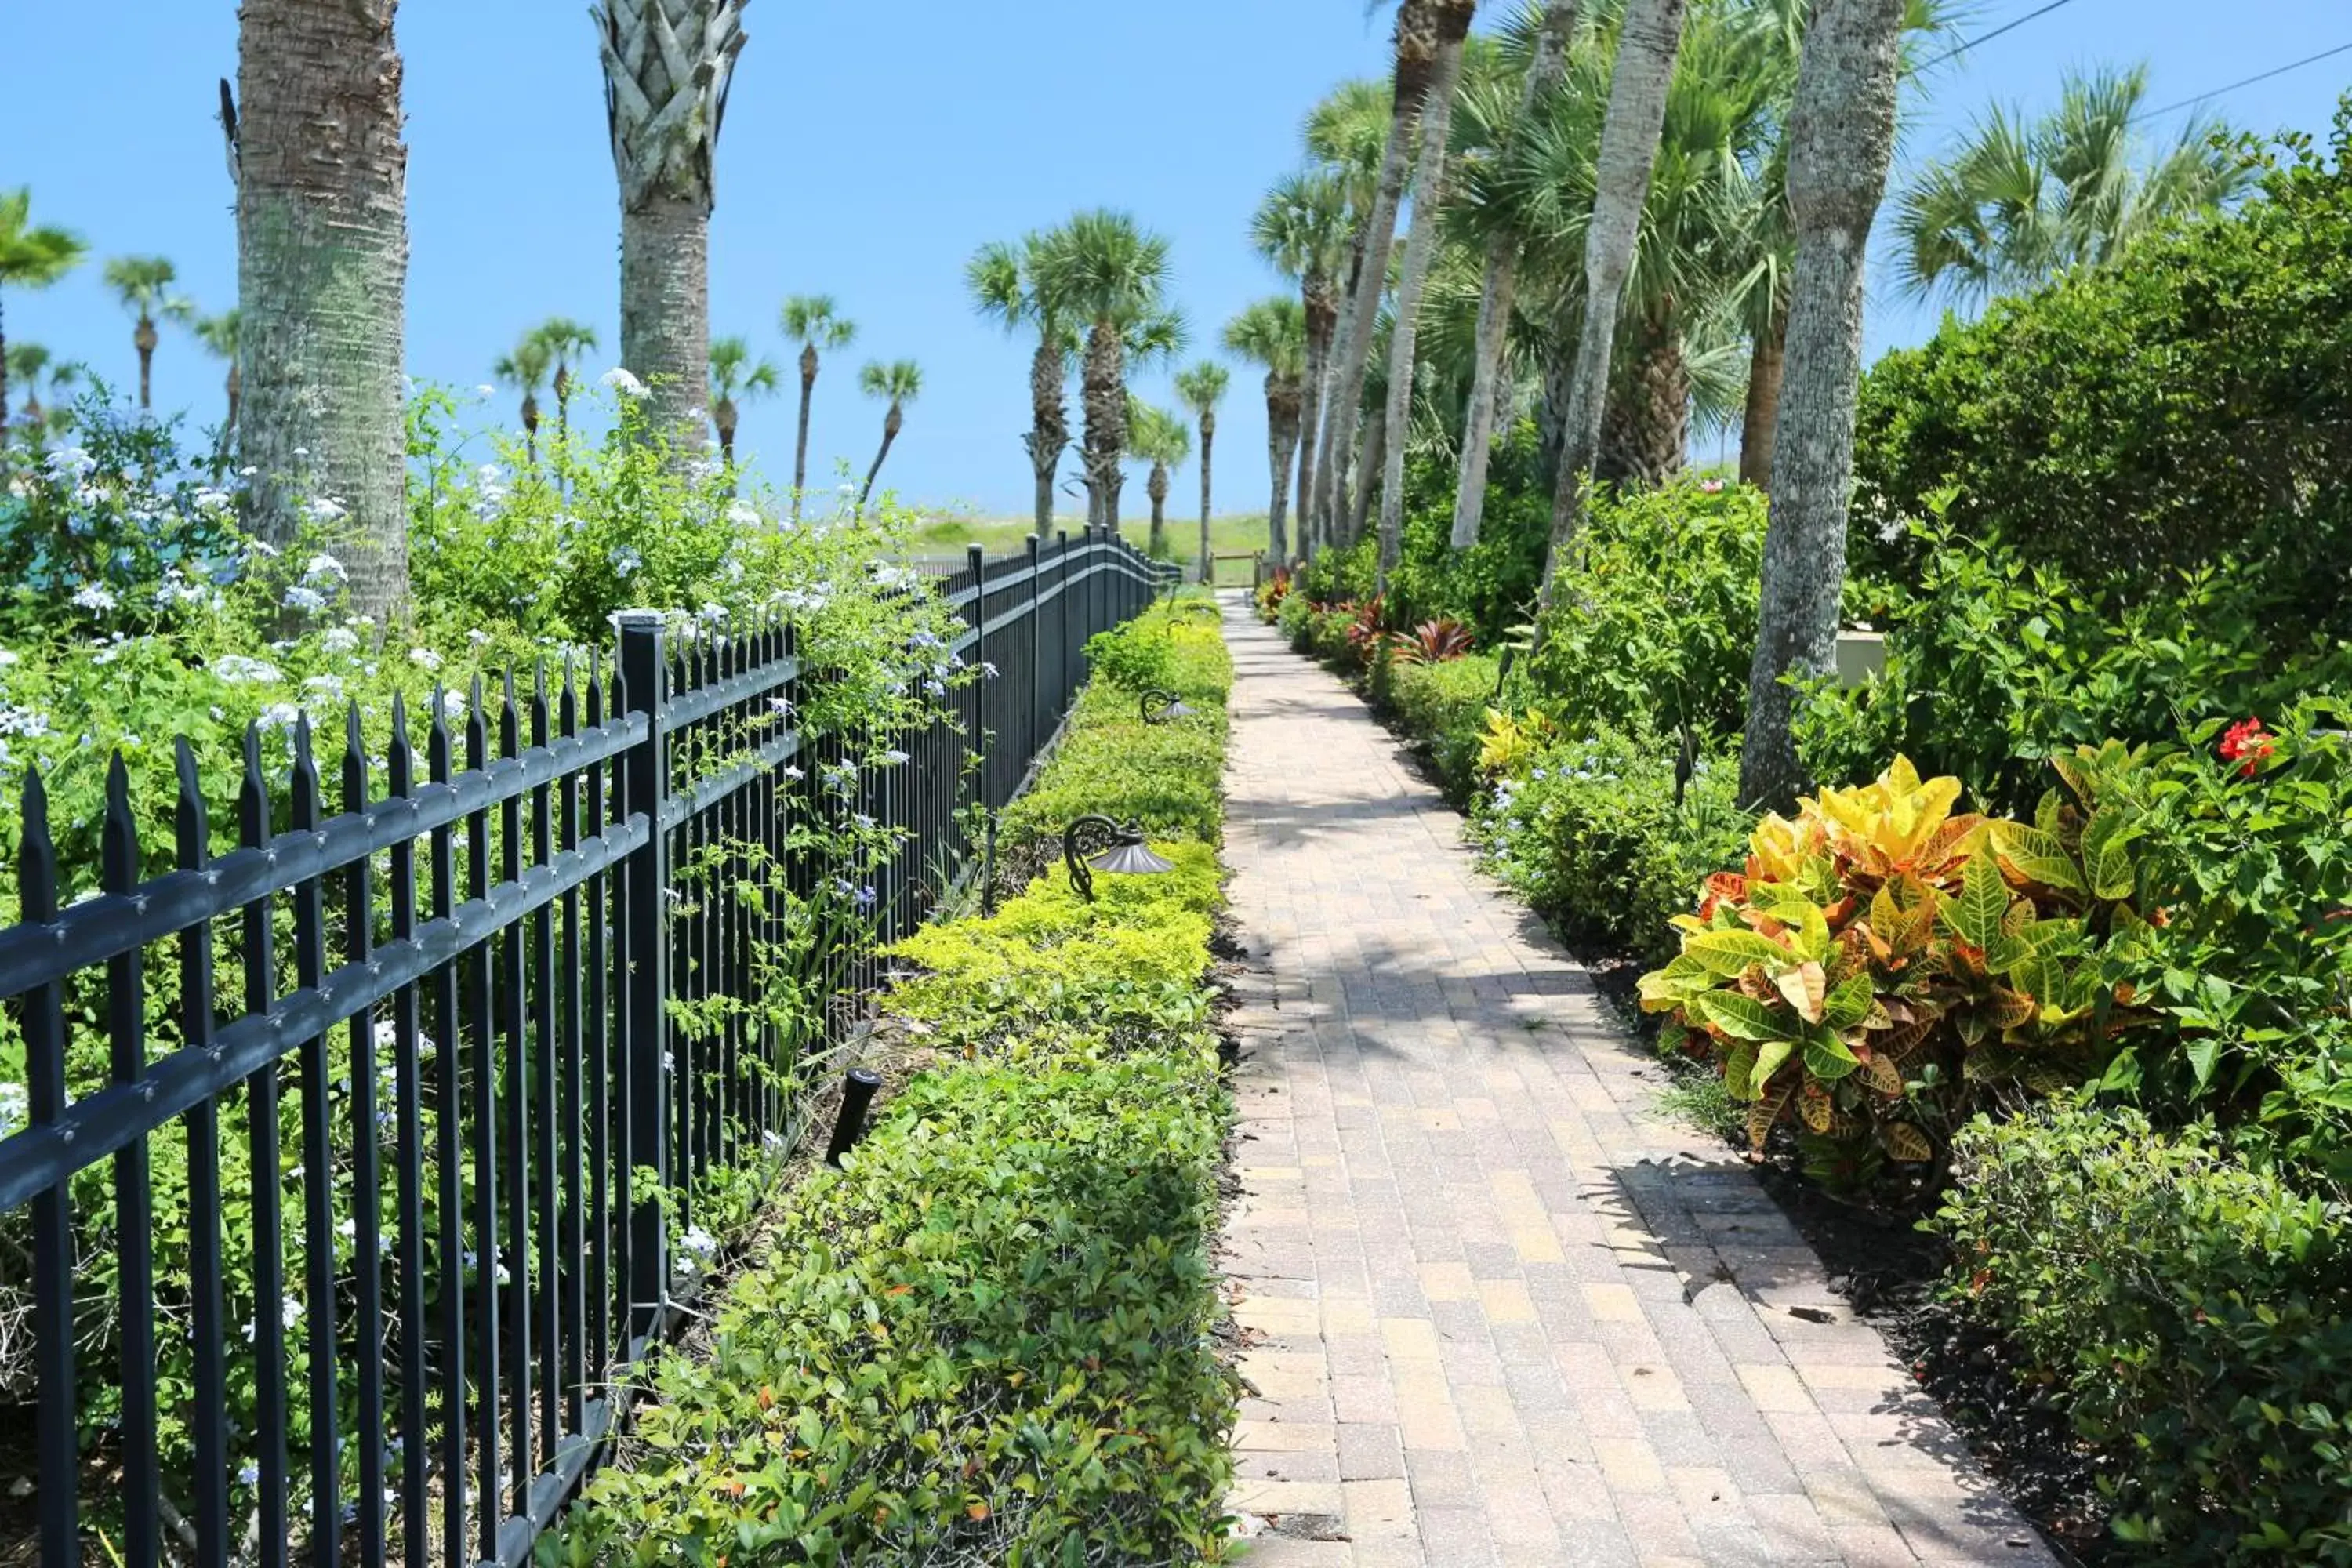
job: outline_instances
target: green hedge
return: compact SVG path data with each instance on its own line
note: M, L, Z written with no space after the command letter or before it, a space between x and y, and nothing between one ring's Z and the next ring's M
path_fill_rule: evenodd
M1940 1219L1956 1249L1957 1296L2036 1359L2087 1438L2109 1451L2117 1534L2157 1562L2352 1563L2352 1260L2338 1206L2236 1161L2212 1134L2196 1130L2167 1137L2135 1111L2063 1110L1968 1128L1954 1145L1960 1182L1948 1197Z
M1396 667L1388 678L1388 700L1393 721L1425 749L1449 801L1465 806L1480 784L1477 759L1488 709L1496 701L1498 680L1497 659L1489 656L1475 654L1441 663Z
M891 998L930 1057L840 1172L818 1171L793 1194L774 1230L717 1306L709 1346L663 1356L621 1465L594 1478L552 1551L559 1563L647 1564L965 1562L1021 1565L1213 1562L1222 1558L1236 1384L1211 1337L1221 1309L1211 1253L1223 1143L1230 1121L1205 980L1220 879L1213 846L1229 666L1209 628L1181 627L1182 691L1201 713L1164 731L1135 723L1131 696L1103 684L1082 699L1039 794L1140 812L1178 796L1147 774L1178 756L1187 786L1169 875L1099 877L1097 904L1077 900L1057 867L994 914L922 931L896 952L925 971Z

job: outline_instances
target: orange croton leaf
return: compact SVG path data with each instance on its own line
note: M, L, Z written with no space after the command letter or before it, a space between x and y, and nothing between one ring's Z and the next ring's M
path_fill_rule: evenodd
M970 1519L975 1521L986 1521L990 1516L991 1510L986 1502L974 1502L969 1506L966 1511Z

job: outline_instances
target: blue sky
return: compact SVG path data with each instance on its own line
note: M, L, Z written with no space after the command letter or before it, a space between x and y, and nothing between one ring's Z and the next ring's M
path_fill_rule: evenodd
M720 152L712 282L714 331L749 334L789 370L792 350L774 334L776 306L787 292L833 292L863 331L818 386L812 468L870 460L881 412L855 393L855 365L867 356L919 359L927 383L885 476L912 500L1010 513L1026 510L1026 350L971 316L960 272L973 247L1102 203L1128 207L1172 238L1179 294L1204 351L1227 316L1278 285L1246 247L1245 222L1264 185L1296 160L1298 121L1333 81L1381 69L1386 25L1360 0L1194 0L1181 7L1032 0L1013 7L926 0L877 5L767 0L754 6ZM473 386L520 331L551 312L582 316L616 338L617 211L593 40L581 0L408 0L398 28L407 68L412 242L408 337L413 374ZM124 0L100 27L76 6L12 6L0 32L18 69L0 102L0 186L32 185L38 217L82 231L97 256L166 253L205 309L232 301L236 247L214 81L236 71L233 0ZM2068 65L2147 59L2161 105L2352 38L2352 6L2339 0L2074 0L1934 73L1932 96L1912 104L1905 155L1927 154L1991 100L2046 103ZM90 266L50 291L8 297L7 330L131 382L131 329ZM2249 127L2325 131L2352 69L2350 54L2216 101ZM1264 407L1255 376L1240 369L1220 428L1220 510L1264 504ZM185 334L167 328L156 367L158 405L217 417L221 372ZM740 446L790 477L791 392L746 411ZM1926 336L1938 314L1873 284L1873 349ZM2047 0L1979 0L1979 32L2034 9ZM1163 376L1139 390L1171 402Z

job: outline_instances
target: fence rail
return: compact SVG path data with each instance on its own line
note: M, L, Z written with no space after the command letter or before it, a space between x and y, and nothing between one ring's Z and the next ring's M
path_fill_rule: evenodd
M839 1031L793 1026L773 997L814 994L819 1018L874 978L869 948L919 924L970 857L965 807L1005 805L1082 680L1086 637L1135 614L1172 574L1096 531L930 580L966 627L949 650L991 675L943 692L952 716L889 743L904 763L848 775L849 738L803 736L792 718L823 672L804 668L789 625L667 647L659 614L622 616L612 665L433 704L419 773L407 715L396 703L380 790L355 707L348 714L332 816L308 723L296 731L280 827L257 731L247 733L234 848L217 856L193 750L178 742L173 870L145 879L128 776L119 755L108 773L100 896L66 907L40 779L23 789L19 923L0 931L0 995L23 1049L25 1125L0 1141L0 1291L30 1300L37 1477L26 1529L45 1565L79 1563L93 1535L128 1563L521 1563L622 1420L629 1371L672 1325L682 1265L708 1247L695 1211L701 1179L771 1158L798 1140L802 1087ZM831 810L872 817L895 836L867 889L840 887L801 826Z

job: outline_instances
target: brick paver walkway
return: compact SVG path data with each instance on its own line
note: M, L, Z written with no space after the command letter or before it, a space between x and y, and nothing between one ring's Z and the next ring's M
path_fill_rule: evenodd
M1229 1289L1247 1340L1235 1508L1256 1568L1407 1564L2052 1563L2038 1537L1988 1485L1875 1332L1826 1289L1819 1262L1741 1164L1694 1132L1649 1112L1661 1071L1611 1026L1580 966L1475 869L1455 815L1404 765L1395 743L1334 679L1295 656L1229 597L1225 622L1238 667L1228 827L1234 913L1255 967L1242 986L1240 1201L1224 1238Z

